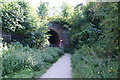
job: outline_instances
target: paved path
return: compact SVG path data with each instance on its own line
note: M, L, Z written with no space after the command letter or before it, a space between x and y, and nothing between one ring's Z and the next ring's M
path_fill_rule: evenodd
M51 68L47 70L48 71L39 78L72 78L72 76L71 73L72 75L71 69L72 71L71 64L71 59L70 61L71 55L66 53L58 60L58 61L53 64Z

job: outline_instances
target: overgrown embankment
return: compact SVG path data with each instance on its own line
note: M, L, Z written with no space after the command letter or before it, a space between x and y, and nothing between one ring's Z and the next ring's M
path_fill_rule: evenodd
M94 47L91 47L93 48L87 46L87 45L83 46L82 47L82 48L78 50L75 51L72 57L72 61L73 73L73 78L117 78L118 76L118 70L119 68L118 59L120 57L116 56L107 56L107 54L105 54L99 53L95 51Z
M118 61L120 50L119 52L119 47L120 45L117 43L119 43L120 33L119 35L120 30L118 24L118 14L120 13L118 10L118 4L120 3L112 3L108 2L104 3L96 3L92 2L94 3L89 3L85 6L79 6L75 8L75 12L72 19L71 40L72 45L74 49L72 59L73 77L76 78L118 78L119 72L119 66Z

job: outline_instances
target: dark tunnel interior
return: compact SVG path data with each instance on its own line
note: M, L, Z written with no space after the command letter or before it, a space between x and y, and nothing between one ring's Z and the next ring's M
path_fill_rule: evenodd
M59 37L58 33L53 30L51 30L47 33L51 35L48 40L49 40L50 44L50 46L58 47L59 45Z

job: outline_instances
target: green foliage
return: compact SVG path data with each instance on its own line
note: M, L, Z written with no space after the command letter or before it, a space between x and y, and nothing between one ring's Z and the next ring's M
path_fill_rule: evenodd
M42 20L46 18L48 14L48 7L49 3L47 2L40 2L38 9L38 14L41 19Z
M75 12L72 19L71 33L71 41L75 51L72 57L73 77L88 78L117 78L119 73L118 62L118 57L120 52L119 49L119 45L118 43L120 34L119 36L118 16L119 12L118 11L118 3L114 3L106 2L102 3L97 3L91 2L93 3L89 3L85 6L82 6L81 9L79 7Z
M1 5L3 6L1 11L2 13L2 27L4 31L9 32L16 32L22 34L24 34L33 30L37 27L37 23L36 14L31 12L33 11L32 9L29 5L29 3L24 1L13 1L11 2L2 2Z
M16 72L15 72L11 74L6 75L2 78L38 78L44 73L46 73L44 72L48 69L42 68L42 70L38 71L30 70L32 69L27 69Z
M115 3L105 3L100 5L102 6L100 9L101 13L98 11L97 14L98 15L104 14L104 18L102 19L101 17L100 21L101 19L100 26L102 26L103 35L99 38L105 37L102 39L104 40L99 40L103 42L102 45L103 43L106 47L105 46L106 52L107 53L109 54L116 53L116 51L120 51L118 49L119 32L118 19L118 13L119 15L118 10L118 6L117 5L119 4ZM105 6L107 5L107 8L105 9L104 10L103 6Z
M106 50L111 50L111 53L116 50L118 50L117 44L118 44L119 29L118 24L118 15L114 15L114 14L118 14L118 12L117 3L88 3L88 5L87 6L83 6L81 10L76 13L74 13L72 25L72 30L71 28L72 35L71 39L72 43L75 43L76 40L77 44L80 44L82 43L90 45L96 42L96 41L100 41L100 43L105 44L106 48L105 50L108 51ZM78 46L77 46L78 48L80 47ZM72 44L75 45L76 45L76 44Z
M61 8L61 13L60 13L57 15L53 14L53 16L48 18L49 21L51 22L60 23L61 26L69 30L70 30L71 26L70 28L71 24L72 20L71 22L72 18L71 20L73 13L73 9L72 5L69 4L64 2L61 7L60 10ZM53 11L54 11L54 10L53 9Z
M78 32L74 32L74 33L71 37L71 44L76 48L80 48L82 45L87 44L91 45L92 44L96 41L98 37L97 36L97 32L90 30L88 29L90 28L85 27L85 29L83 29ZM77 43L77 44L76 45L76 43Z
M63 2L62 9L62 17L67 19L71 18L73 12L73 8L70 4L64 3Z
M43 27L45 26L41 27L31 32L26 34L26 38L24 42L25 42L25 44L30 46L31 47L42 48L43 46L43 48L48 46L49 44L48 40L46 39L48 39L48 35L46 35L47 31L48 31L47 27ZM29 43L28 44L28 42L29 42Z
M85 45L81 47L81 49L75 51L72 57L72 61L73 65L72 63L73 71L73 77L78 78L78 77L81 78L117 78L118 76L118 61L117 63L118 58L117 56L114 58L109 57L111 56L106 56L104 57L102 53L96 53L94 50L94 48L91 48Z
M19 43L12 43L14 44L9 44L8 47L2 49L4 49L3 52L3 56L2 54L3 58L2 60L3 64L3 76L5 76L7 74L13 73L18 71L26 69L30 69L34 71L39 71L43 69L48 67L49 65L50 64L56 61L58 59L56 58L63 54L63 53L60 49L56 48L52 48L52 47L42 50L41 50L30 48L27 46L23 46Z
M46 43L48 38L46 32L47 34L48 29L46 27L46 23L45 21L40 23L40 20L38 15L36 11L31 7L30 8L30 4L26 1L21 1L15 0L17 1L4 2L6 1L1 2L0 4L2 7L1 11L2 13L2 27L3 31L11 33L16 33L21 34L25 37L25 41L24 39L23 42L25 45L29 45L31 47L43 47L43 43L44 44Z
M60 23L69 30L70 30L71 40L72 47L74 47L74 50L72 50L73 55L72 58L73 75L76 79L76 77L85 78L117 78L118 70L118 57L120 52L119 50L120 44L119 46L120 33L119 35L120 29L118 25L118 16L120 12L118 12L118 8L120 3L111 3L106 2L102 3L103 2L97 3L89 3L85 6L77 5L74 9L74 13L72 10L73 8L69 5L65 3L62 6L62 14L61 16L57 16L50 18L47 17L48 13L48 3L46 2L41 2L39 7L38 8L38 15L34 13L33 9L29 6L27 2L21 1L14 1L16 2L11 2L1 3L0 1L0 10L2 13L2 18L0 14L2 21L3 30L7 32L14 32L22 34L26 37L24 44L29 45L30 45L30 47L43 47L47 46L44 44L50 44L47 42L48 36L44 33L47 33L48 30L44 27L47 25L45 25L48 21ZM3 69L3 75L9 74L14 72L17 71L25 69L29 72L33 72L47 67L52 63L56 61L58 56L62 54L60 50L56 48L50 48L44 49L42 48L42 50L32 49L27 46L28 47L23 47L21 44L17 43L18 44L13 44L8 46L8 48L4 48L3 61L4 68ZM26 69L30 69L30 71L28 70ZM67 24L68 26L64 25ZM39 14L39 19L38 17Z
M0 54L0 79L3 79L1 77L2 76L2 54ZM1 53L1 51L0 52ZM1 50L1 49L0 49Z
M70 30L70 27L69 20L62 17L61 17L55 16L57 17L50 17L48 18L51 23L57 23L62 27L68 30Z

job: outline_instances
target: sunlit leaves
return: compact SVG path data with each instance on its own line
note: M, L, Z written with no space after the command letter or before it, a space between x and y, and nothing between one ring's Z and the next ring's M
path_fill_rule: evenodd
M46 17L48 14L48 4L50 3L46 2L40 2L38 9L38 14L41 19L41 20L46 18Z
M71 17L73 13L73 8L70 4L64 3L63 2L62 9L62 17L67 19L71 18Z
M2 22L3 30L9 32L16 32L22 34L26 34L24 33L29 32L34 29L34 26L37 25L36 22L36 18L30 14L34 14L29 12L31 12L31 9L28 3L29 2L19 1L14 1L12 2L8 2L2 3L3 6L2 11L2 15L3 13L2 18Z
M118 3L112 3L108 2L100 3L95 3L94 2L87 4L82 10L81 9L82 13L79 11L75 14L73 18L72 35L71 40L76 51L75 51L73 56L72 59L74 75L80 76L80 78L117 78L118 76L118 57L119 53L120 53L118 48L119 46L118 42L120 34L119 36L118 16ZM82 17L83 15L84 17ZM85 21L84 19L85 18ZM79 50L76 50L77 49Z

